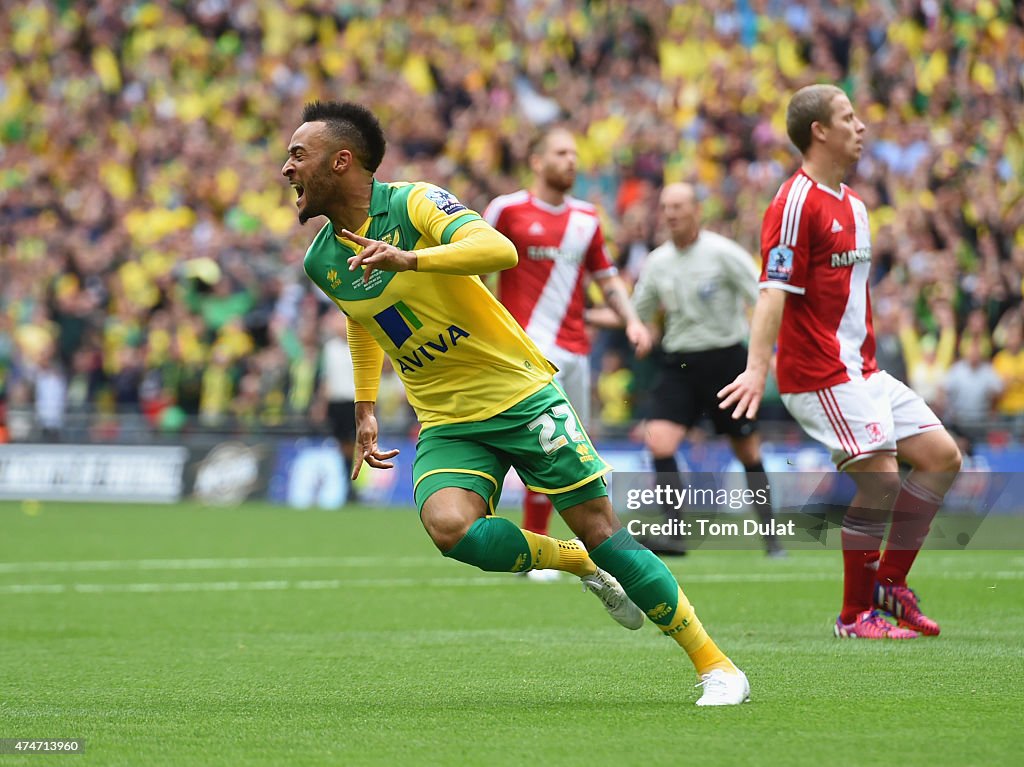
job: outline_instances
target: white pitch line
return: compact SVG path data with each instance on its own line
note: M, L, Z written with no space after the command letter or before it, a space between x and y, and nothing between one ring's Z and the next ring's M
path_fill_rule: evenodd
M303 580L185 582L177 583L133 583L111 584L84 583L70 584L17 584L0 586L0 595L81 593L86 594L134 593L165 593L251 591L316 590L337 590L347 588L381 587L386 588L420 585L437 586L494 586L515 585L511 578L492 577L434 579L410 578L405 579Z
M0 563L0 573L73 572L87 572L132 570L149 571L300 568L360 567L383 566L420 566L444 562L439 556L401 557L380 556L376 557L287 557L265 558L192 558L170 559L103 560L43 561Z
M381 567L385 568L449 566L448 562L439 555L407 556L375 556L311 557L178 558L156 559L40 561L0 562L0 574L86 572L149 571L184 571L270 569L362 568ZM779 564L785 573L805 570L810 573L817 572L825 560L832 561L834 552L804 551L798 561ZM929 568L943 571L958 566L959 560L955 557L933 558L928 561ZM1015 566L1024 564L1024 557L1015 557L1008 563ZM766 577L774 577L780 573L770 573Z
M171 593L304 590L338 590L356 588L400 588L416 586L443 587L473 587L516 586L523 585L525 581L506 575L472 577L363 579L284 580L139 583L12 584L0 585L0 595L53 594ZM696 583L759 583L824 581L839 580L839 573L807 573L696 574L682 578L683 584ZM962 572L951 571L930 576L944 580L1024 580L1024 571ZM561 582L571 585L571 578L564 577Z

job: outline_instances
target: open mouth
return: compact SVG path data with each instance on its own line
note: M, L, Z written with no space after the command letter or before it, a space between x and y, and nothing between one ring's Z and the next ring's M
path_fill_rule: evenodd
M304 188L301 184L293 183L291 187L295 190L296 196L296 203L297 205L303 200L304 196Z

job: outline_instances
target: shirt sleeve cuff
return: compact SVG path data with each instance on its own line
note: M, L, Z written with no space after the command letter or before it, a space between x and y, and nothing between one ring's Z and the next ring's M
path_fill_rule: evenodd
M806 291L805 288L792 285L785 283L774 281L764 281L759 283L759 289L776 289L795 294L804 295Z

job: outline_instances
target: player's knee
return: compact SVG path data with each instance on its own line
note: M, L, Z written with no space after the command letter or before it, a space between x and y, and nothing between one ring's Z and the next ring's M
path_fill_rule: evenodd
M645 445L654 458L663 458L675 455L684 433L680 427L672 427L659 422L655 422L648 424L644 431Z
M869 489L866 495L870 508L882 511L887 511L891 509L901 489L901 479L899 474L894 472L880 472L871 478Z
M745 467L755 465L761 462L760 442L756 437L751 436L734 441L733 446L734 452L737 458Z
M615 531L609 526L595 526L595 528L580 533L578 536L588 551L592 551L609 539Z
M945 474L955 474L959 472L962 467L962 454L956 442L950 436L945 442L942 448L932 455L936 465L935 471Z
M421 521L427 533L437 548L443 553L448 552L456 546L470 528L476 518L469 518L457 508L440 505L425 506L421 514Z
M895 471L879 470L862 470L855 473L853 477L857 485L858 491L852 505L865 511L886 512L891 508L901 488L901 479L899 473Z
M942 436L934 439L929 443L927 451L919 451L923 454L913 463L915 471L938 475L950 475L948 482L952 484L952 476L959 472L962 466L962 456L960 448L952 436L947 433L937 432Z
M593 499L578 506L562 511L563 518L589 551L600 545L618 530L621 526L607 497Z
M926 467L915 467L915 475L922 471L926 478L924 482L926 486L941 494L947 492L954 482L962 464L962 455L959 447L953 438L949 437L933 452L928 457Z

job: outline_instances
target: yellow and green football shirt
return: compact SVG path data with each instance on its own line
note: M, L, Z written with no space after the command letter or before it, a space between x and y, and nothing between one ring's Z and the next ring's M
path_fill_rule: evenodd
M308 250L303 264L307 274L349 317L349 336L356 373L357 401L374 401L385 352L405 385L407 397L423 427L481 420L492 417L540 390L550 381L555 370L506 309L493 297L476 274L494 270L486 258L466 260L458 246L470 231L475 239L492 240L499 248L509 243L446 190L426 183L381 183L374 180L368 219L356 234L383 241L405 250L428 250L420 256L418 270L394 273L375 270L364 284L362 270L350 271L346 260L362 248L336 234L330 221L322 228Z

